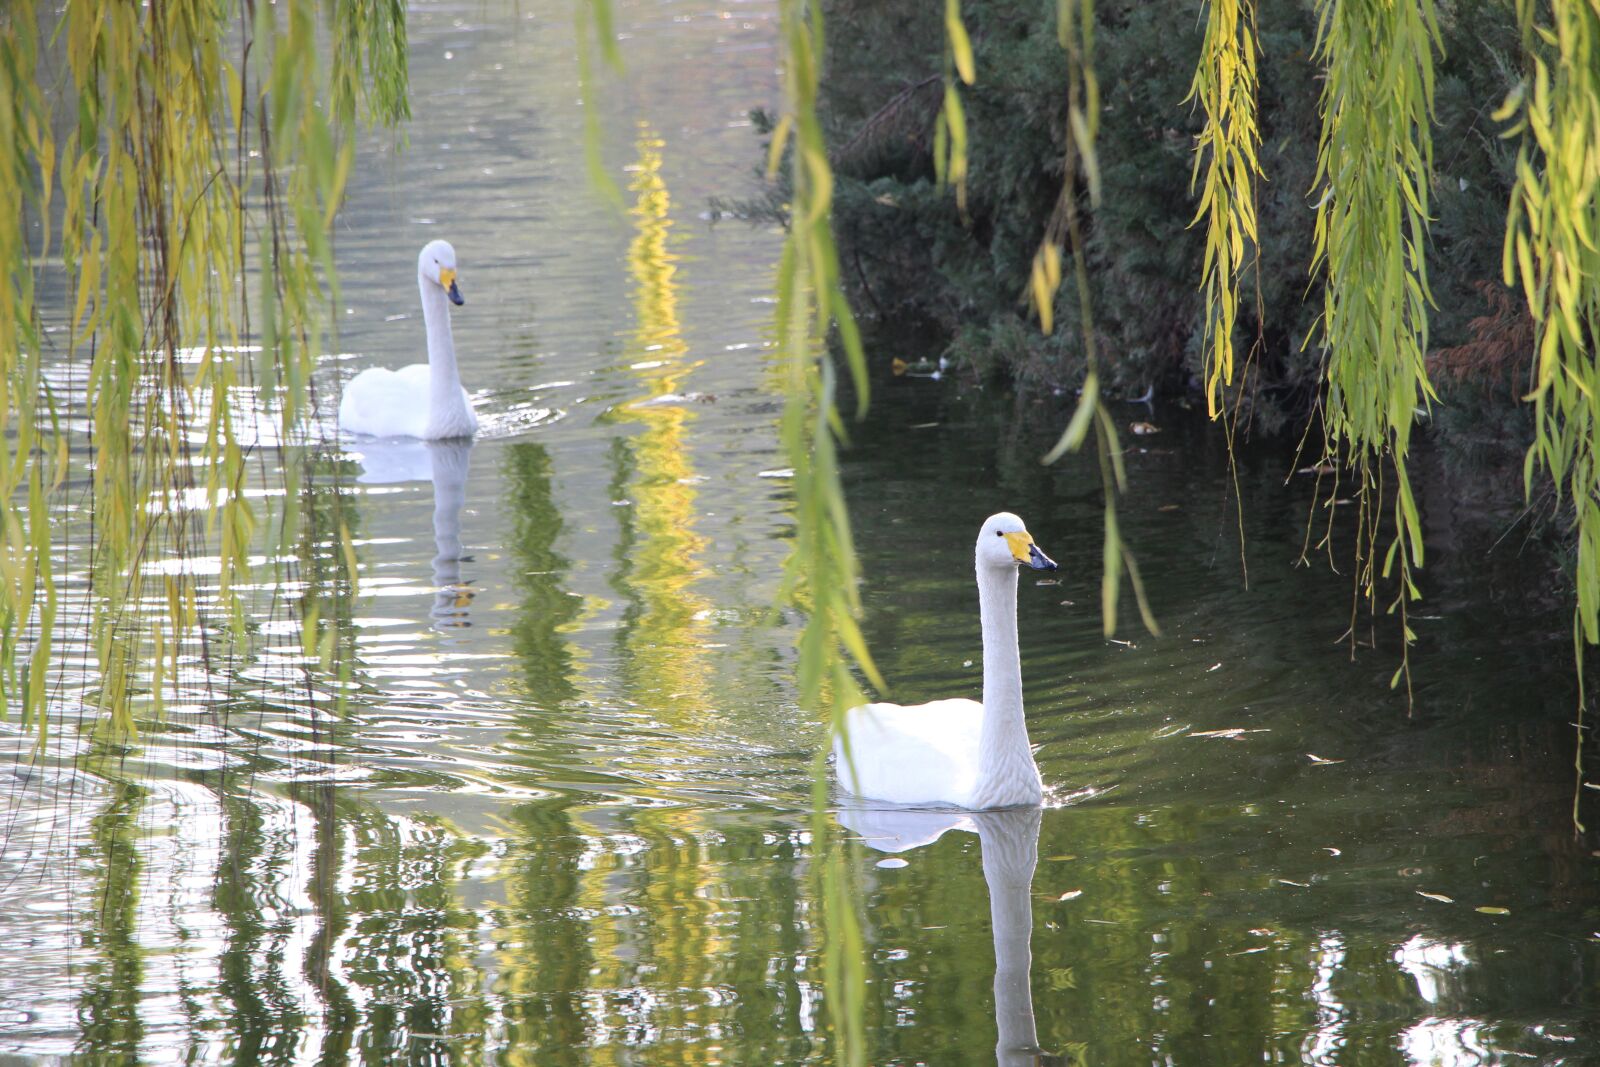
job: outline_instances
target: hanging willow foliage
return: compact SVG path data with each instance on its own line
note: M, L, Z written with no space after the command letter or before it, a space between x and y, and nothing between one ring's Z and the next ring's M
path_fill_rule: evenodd
M946 0L944 19L946 44L943 78L944 92L941 110L936 120L934 146L934 162L937 180L940 186L950 183L955 186L958 208L965 217L967 199L968 139L964 108L956 84L957 76L964 85L973 85L976 75L972 47L960 10L960 0Z
M621 191L604 167L601 150L601 134L592 68L592 52L597 47L607 65L618 74L622 69L621 54L617 44L611 0L581 0L574 4L574 16L580 96L583 112L585 159L590 182L619 214L624 210Z
M1206 122L1197 140L1190 189L1200 186L1199 203L1192 225L1206 220L1206 252L1201 277L1207 308L1204 372L1209 417L1216 420L1222 412L1223 389L1234 382L1234 332L1238 314L1240 277L1246 258L1257 246L1257 220L1254 183L1262 173L1258 160L1259 136L1256 113L1257 77L1257 41L1253 0L1210 0L1203 46L1187 102L1199 102ZM1199 184L1202 165L1205 169L1204 184Z
M885 690L859 628L858 570L848 514L839 476L836 446L844 431L835 403L836 374L825 340L836 328L857 395L857 417L865 414L869 396L866 363L854 316L843 293L832 225L833 176L816 107L825 40L822 9L806 0L780 0L786 109L774 131L768 169L773 176L790 146L791 212L777 277L776 330L786 398L780 435L793 476L796 544L788 562L779 598L806 613L796 670L801 705L824 718L849 751L843 713L864 700L850 668L853 662L879 691ZM858 892L846 849L827 846L833 831L827 812L826 745L818 750L814 771L813 847L819 857L825 982L839 1063L866 1063L864 1009L865 979Z
M139 698L159 712L163 679L176 678L184 645L220 631L243 635L243 609L235 594L262 519L244 495L247 452L260 440L290 442L303 433L320 320L334 282L329 227L353 159L345 125L361 99L370 114L391 122L405 114L403 10L395 0L355 0L337 5L332 86L318 59L322 6L317 0L164 0L136 6L115 0L70 0L43 23L31 0L18 0L0 18L5 130L0 128L0 180L25 210L0 219L0 250L10 268L0 300L0 414L13 441L0 481L5 510L3 697L45 736L46 670L55 636L56 590L48 525L66 467L68 434L42 378L44 339L35 303L34 274L50 259L53 185L59 184L59 260L70 283L64 362L86 402L92 459L90 617L83 624L99 676L98 710L117 731L132 731ZM57 99L70 101L69 134L59 146L50 139L53 117L36 81L43 41L65 60ZM154 572L149 565L160 555L217 559L216 590L202 590L190 566ZM315 604L302 604L307 646L331 655L332 633L317 633ZM295 536L295 487L289 485L276 542L287 546ZM252 255L260 291L247 293ZM163 603L165 617L140 609L146 601ZM334 553L351 563L348 533ZM31 664L15 669L26 642Z
M0 12L0 198L23 209L0 217L0 263L5 271L0 299L0 431L7 437L8 451L0 468L0 518L3 522L3 554L0 559L0 708L7 712L16 707L44 733L43 711L58 597L50 560L50 514L44 499L59 487L67 469L64 439L54 431L53 413L41 409L42 333L35 305L35 251L24 230L23 219L29 215L44 220L37 248L40 256L48 254L55 150L49 115L38 82L37 12L33 0L16 0ZM31 650L23 644L28 634L34 635Z
M1058 443L1041 459L1046 465L1081 447L1092 427L1095 433L1104 498L1104 518L1101 597L1103 633L1108 637L1115 632L1123 573L1129 576L1143 623L1152 634L1161 633L1147 599L1136 561L1121 536L1116 507L1118 493L1126 491L1127 482L1117 430L1099 392L1098 356L1086 255L1078 208L1078 179L1081 172L1092 207L1100 204L1100 172L1095 147L1100 108L1098 82L1093 69L1093 0L1059 0L1057 7L1058 40L1068 56L1068 133L1062 189L1032 266L1027 298L1046 335L1054 329L1053 304L1061 282L1061 253L1064 246L1070 250L1079 304L1079 322L1088 370L1077 407Z
M1577 799L1581 794L1584 708L1583 645L1600 643L1600 441L1600 368L1594 347L1600 343L1600 9L1576 0L1552 0L1545 21L1531 0L1518 0L1517 11L1531 67L1530 77L1514 91L1494 118L1515 120L1506 135L1522 134L1502 258L1506 284L1521 284L1535 327L1535 361L1533 371L1534 438L1524 465L1525 493L1531 498L1535 472L1547 472L1557 500L1570 502L1577 541L1576 600L1573 629L1579 684L1577 766L1579 784L1574 793L1573 822L1581 833Z
M1375 611L1378 580L1397 577L1399 588L1388 610L1400 613L1403 658L1390 683L1395 687L1404 676L1410 698L1408 602L1419 597L1413 571L1424 563L1422 531L1405 462L1419 406L1435 397L1426 374L1429 293L1426 266L1429 185L1432 171L1433 52L1440 37L1431 0L1320 0L1317 53L1327 68L1322 97L1323 121L1315 186L1321 190L1316 217L1312 271L1325 273L1325 301L1319 319L1326 360L1321 408L1326 460L1353 469L1359 499L1350 639L1354 648L1356 616L1362 602ZM1393 534L1379 569L1377 558L1383 525L1386 462L1393 467ZM1330 517L1337 490L1327 500Z

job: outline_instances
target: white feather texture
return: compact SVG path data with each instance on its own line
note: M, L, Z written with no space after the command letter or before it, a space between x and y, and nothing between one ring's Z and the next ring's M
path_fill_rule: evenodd
M456 256L450 243L437 239L424 247L418 257L418 278L429 359L428 364L413 364L396 371L373 367L359 373L345 387L339 409L339 427L346 432L377 437L408 437L431 440L473 436L479 423L460 381L450 325L448 301L462 302L455 282Z
M1016 615L1017 569L1021 563L1040 569L1055 569L1055 564L1034 545L1021 520L1008 512L988 518L978 534L975 556L983 646L983 701L956 698L909 706L881 702L856 707L845 713L846 736L836 738L833 751L842 787L858 795L905 805L943 805L979 810L1041 804L1043 789L1025 726Z

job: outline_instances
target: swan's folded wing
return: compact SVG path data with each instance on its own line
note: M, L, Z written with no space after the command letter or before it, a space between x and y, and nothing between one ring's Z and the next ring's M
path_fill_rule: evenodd
M948 699L910 707L881 702L851 709L846 718L849 734L849 756L839 741L835 744L837 771L844 787L855 794L905 804L966 804L974 787L982 720L982 705L968 699Z
M344 388L339 410L339 425L344 431L378 437L424 437L428 412L429 367L420 364L405 367L397 372L382 368L368 368L349 381Z

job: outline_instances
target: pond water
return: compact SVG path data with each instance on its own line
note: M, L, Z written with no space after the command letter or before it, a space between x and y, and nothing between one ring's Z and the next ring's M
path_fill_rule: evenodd
M16 722L1 723L4 848L0 855L0 1062L777 1064L830 1060L810 816L811 758L823 735L793 702L795 619L773 610L791 519L775 427L781 400L766 354L779 233L708 217L708 197L752 195L760 147L745 112L777 102L774 4L621 4L625 75L603 77L603 147L630 210L613 214L586 181L570 12L511 2L412 5L414 119L405 151L369 135L338 232L344 307L320 385L330 396L358 368L415 361L423 351L412 265L421 243L443 235L457 246L465 304L452 317L465 380L485 426L474 445L335 442L313 456L282 452L341 503L361 560L362 596L347 626L355 683L342 717L304 683L298 641L264 562L248 651L192 669L133 746L96 739L68 710L42 757ZM1558 584L1536 555L1451 517L1473 499L1445 474L1423 485L1432 546L1418 628L1415 711L1388 689L1393 641L1349 657L1333 644L1349 615L1349 587L1322 564L1296 568L1314 491L1283 449L1256 445L1239 456L1250 583L1243 582L1225 451L1216 430L1171 407L1117 409L1163 432L1127 440L1133 489L1121 513L1165 633L1152 639L1126 616L1114 642L1099 634L1101 492L1092 458L1039 466L1068 401L1026 404L909 376L882 384L844 462L865 577L866 635L899 701L978 692L980 666L970 543L985 514L1015 509L1063 569L1023 578L1020 608L1029 723L1051 799L1044 810L972 817L839 808L864 903L869 1061L880 1064L1184 1063L1453 1064L1600 1062L1600 891L1594 836L1574 837L1570 642L1561 605L1525 595Z

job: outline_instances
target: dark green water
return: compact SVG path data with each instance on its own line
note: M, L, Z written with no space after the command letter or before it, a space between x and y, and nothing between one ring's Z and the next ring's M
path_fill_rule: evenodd
M306 683L273 568L262 563L250 651L224 664L194 660L136 746L113 746L74 728L93 665L64 661L57 734L43 759L15 723L1 723L4 848L0 855L0 1062L773 1064L829 1059L808 775L821 734L793 705L794 619L772 612L790 525L766 347L777 233L702 218L708 196L749 194L759 147L743 114L776 101L774 8L622 5L626 74L605 93L606 153L632 212L614 218L585 185L568 11L502 4L415 7L411 25L416 116L404 154L366 144L338 236L346 309L320 385L422 356L412 265L419 245L439 235L456 243L467 304L453 318L465 381L485 426L473 447L335 443L313 455L267 453L346 496L365 594L348 626L356 685L342 719ZM1348 618L1348 585L1321 565L1296 568L1313 490L1282 451L1261 446L1240 457L1251 583L1243 584L1220 436L1172 407L1116 409L1163 432L1127 441L1132 490L1121 515L1166 635L1150 639L1126 617L1114 643L1098 630L1101 500L1091 460L1038 465L1069 403L1021 405L938 381L884 381L845 465L863 564L867 635L898 701L977 693L980 666L970 544L984 515L1014 509L1063 567L1053 585L1026 577L1019 597L1029 724L1052 800L1043 812L956 817L842 810L865 903L869 1056L877 1064L1487 1064L1600 1062L1600 842L1574 839L1570 649L1556 576L1497 521L1473 522L1473 487L1438 470L1423 481L1430 551L1412 714L1388 688L1393 641L1350 659L1333 643Z

